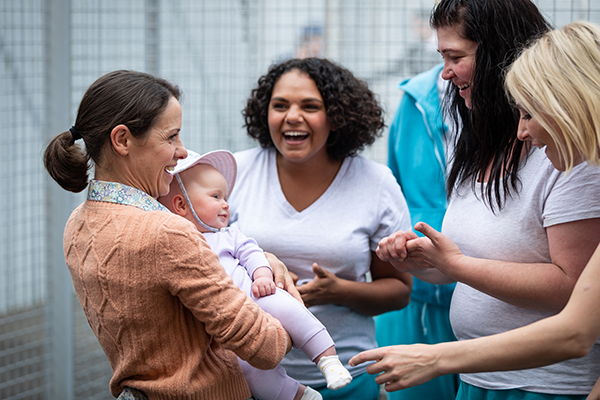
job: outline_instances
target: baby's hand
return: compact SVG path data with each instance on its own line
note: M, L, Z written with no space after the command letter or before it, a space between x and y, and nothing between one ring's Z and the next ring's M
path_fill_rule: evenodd
M252 287L252 292L255 297L258 298L269 295L274 294L276 290L275 284L272 278L264 277L259 277L254 280Z
M270 268L266 267L260 267L255 270L253 276L254 281L252 287L252 292L254 297L258 298L269 295L274 294L276 290L276 287L274 281L273 274Z

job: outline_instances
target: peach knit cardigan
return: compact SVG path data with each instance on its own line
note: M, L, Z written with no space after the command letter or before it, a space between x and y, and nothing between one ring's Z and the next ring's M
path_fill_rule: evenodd
M277 320L264 312L232 283L202 236L191 223L180 217L164 211L148 211L129 205L87 200L74 211L67 222L64 234L64 253L76 292L89 323L107 356L113 371L109 389L116 398L126 385L141 390L151 399L243 400L251 396L239 366L236 355L258 368L273 368L280 362L288 347L288 335Z

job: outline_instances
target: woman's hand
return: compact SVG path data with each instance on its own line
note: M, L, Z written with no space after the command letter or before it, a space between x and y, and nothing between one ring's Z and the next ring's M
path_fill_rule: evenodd
M428 267L420 264L410 257L408 244L420 238L412 231L398 231L389 236L382 239L379 243L376 252L377 256L383 261L389 262L391 265L399 271L409 273L417 273L425 271L429 268Z
M386 391L390 392L422 384L441 375L437 371L437 355L433 346L420 344L407 346L399 345L379 348L362 352L351 358L349 362L350 366L355 366L368 361L375 361L375 363L368 365L366 369L369 374L373 375L377 375L375 379L378 384L384 384Z
M286 290L292 296L302 303L303 301L301 296L296 287L293 279L290 275L287 268L276 256L271 253L265 252L265 255L273 271L274 279L275 283L278 288Z
M311 281L303 285L298 287L298 291L302 297L304 304L308 307L319 305L335 303L339 296L337 292L339 285L340 278L339 278L329 271L317 265L317 263L313 263L312 269L315 274L315 278Z
M420 222L415 225L415 229L426 236L406 242L406 248L408 252L408 259L423 268L435 268L445 273L453 266L460 264L460 259L463 255L457 246L450 239L423 222Z
M423 222L415 224L415 229L423 233L426 237L418 237L413 231L399 231L381 240L376 251L377 255L381 260L386 261L400 271L410 273L427 282L437 284L445 284L454 282L454 278L449 277L447 271L452 268L450 261L458 265L458 258L463 256L459 249L452 241Z
M403 308L409 303L412 284L412 278L409 274L397 271L386 262L380 260L373 252L371 262L371 273L372 281L368 282L353 281L341 278L314 262L312 269L315 275L314 279L298 288L307 307L318 305L334 304L346 307L362 315L369 316L378 315L382 313Z
M409 268L409 264L405 265L403 263L408 256L408 252L406 245L408 241L419 237L412 231L398 231L382 239L379 243L376 252L377 256L383 261L388 261L397 269L403 272L411 272L406 268Z

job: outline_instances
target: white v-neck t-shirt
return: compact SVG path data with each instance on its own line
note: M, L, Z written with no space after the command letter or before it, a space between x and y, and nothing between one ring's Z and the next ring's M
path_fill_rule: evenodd
M309 207L299 212L287 201L280 186L276 164L276 150L256 148L234 154L238 164L238 175L235 187L229 201L231 209L231 224L256 240L261 248L274 254L303 281L313 279L312 264L316 263L344 279L363 282L370 267L372 253L382 238L398 230L411 230L411 225L409 212L400 188L388 167L360 156L346 158L328 189ZM340 359L355 377L365 371L365 365L351 368L347 364L350 358L361 351L377 347L373 318L361 315L345 307L330 304L322 306L314 306L309 309L327 328L335 343ZM305 384L316 386L325 385L325 380L313 363L297 350L292 350L281 363L289 375Z

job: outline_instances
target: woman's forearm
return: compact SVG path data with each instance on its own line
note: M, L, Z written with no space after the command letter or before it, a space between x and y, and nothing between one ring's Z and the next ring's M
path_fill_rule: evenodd
M345 301L347 306L360 314L368 316L374 316L387 312L401 309L407 306L410 300L413 279L410 274L401 272L392 267L388 262L383 261L373 252L372 256L370 269L372 281L367 283L363 282L352 282L359 285L350 285L356 289L347 291L347 295Z
M443 271L452 278L500 300L518 307L540 311L556 313L563 309L567 302L575 284L578 276L568 275L557 265L549 263L518 263L474 258L464 256L461 260L460 264Z
M369 374L376 375L377 384L385 384L386 391L395 391L422 384L441 375L464 373L473 373L524 369L542 366L572 358L584 356L595 343L580 328L586 324L582 322L579 327L569 324L562 313L522 328L495 335L468 340L430 345L420 344L391 346L365 351L353 357L349 365L354 366L369 361L374 362L366 367Z
M468 340L430 345L421 344L384 347L363 352L350 359L350 365L356 365L369 361L375 361L366 368L368 372L377 376L376 381L380 384L385 384L388 391L398 390L421 384L441 375L461 373L469 373L524 369L543 366L569 359L585 356L594 345L600 336L600 290L600 247L599 245L579 279L565 308L558 314L521 328L499 334Z
M393 278L384 278L369 282L357 282L345 280L341 282L342 292L338 300L338 304L345 306L360 314L368 316L375 316L387 312L401 309L407 306L410 300L411 285L408 285L403 281Z
M465 256L450 239L423 223L417 223L414 227L426 236L402 242L403 236L393 242L395 247L389 245L383 249L386 255L402 254L397 248L404 244L408 262L419 266L420 270L414 275L427 281L433 282L418 274L430 273L426 268L434 268L454 280L463 283L500 300L519 307L548 312L559 312L566 304L578 278L600 241L600 218L569 222L548 227L547 232L550 259L545 263L529 263L494 260Z
M529 326L500 334L464 341L438 344L432 347L440 346L434 352L440 354L437 369L439 375L458 373L469 373L525 369L538 367L586 355L591 347L584 346L580 336L564 325L558 320L551 320L556 317L552 317Z
M360 282L343 279L336 276L325 268L319 267L316 263L312 266L316 277L310 282L298 288L306 305L310 306L322 304L335 304L345 306L362 315L373 316L386 312L400 309L406 306L410 300L410 295L412 287L412 278L410 274L397 271L389 263L382 261L373 253L370 268L372 280L368 282Z
M441 344L439 350L441 356L440 373L473 372L519 369L537 367L573 358L585 356L600 337L600 311L597 305L600 303L600 245L598 247L582 273L565 308L558 314L527 326L500 334L456 343L456 347L452 347L455 343ZM457 357L458 353L464 356Z

